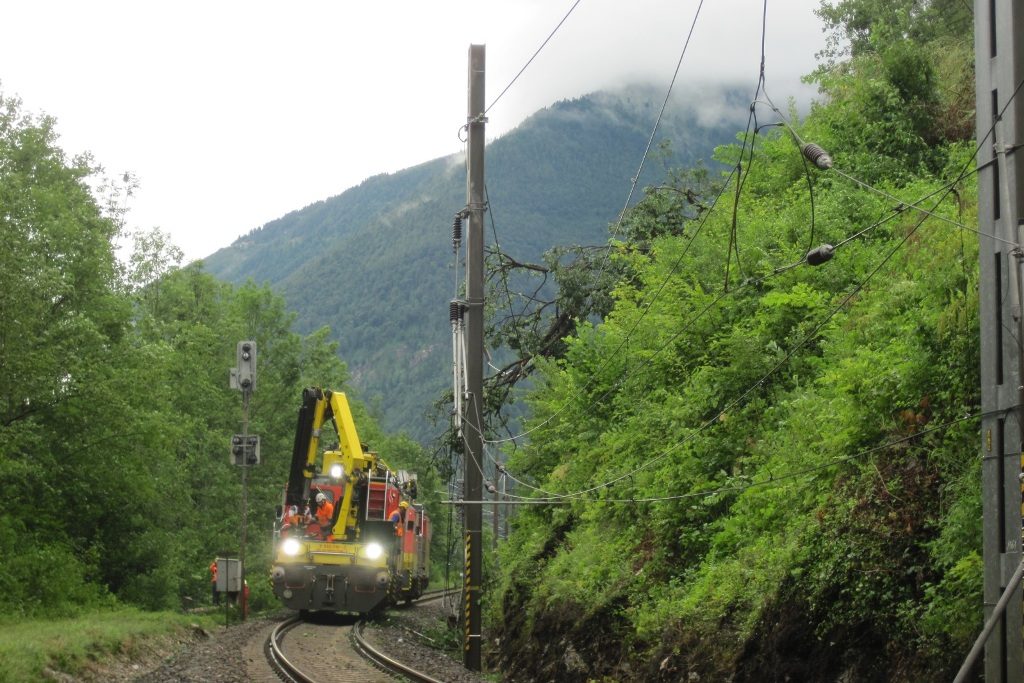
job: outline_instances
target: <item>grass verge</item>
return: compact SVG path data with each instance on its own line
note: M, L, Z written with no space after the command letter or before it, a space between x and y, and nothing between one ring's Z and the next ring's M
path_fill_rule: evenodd
M91 613L73 618L53 619L26 619L0 618L0 683L13 683L56 680L55 671L76 676L114 658L135 658L154 638L171 637L184 632L191 624L198 624L208 629L216 628L216 617L191 615L169 612L148 612L126 607L113 610Z

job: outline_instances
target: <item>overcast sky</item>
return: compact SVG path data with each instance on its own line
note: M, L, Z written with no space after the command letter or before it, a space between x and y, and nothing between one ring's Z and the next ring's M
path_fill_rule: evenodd
M56 116L63 149L72 154L89 150L112 177L134 172L142 185L130 204L129 227L163 229L191 260L207 256L252 229L294 210L335 195L373 175L396 171L437 157L464 151L457 135L466 118L468 46L486 44L487 104L495 99L574 4L574 0L316 0L292 2L235 1L37 0L6 4L0 52L0 91L22 97L24 110ZM558 100L636 81L668 87L700 0L582 0L551 41L489 113L488 139L511 129L531 113ZM705 0L677 80L681 92L706 83L734 83L754 90L758 74L763 0ZM820 0L768 0L766 79L769 94L778 105L792 97L805 102L812 92L798 80L812 69L825 39L814 11Z

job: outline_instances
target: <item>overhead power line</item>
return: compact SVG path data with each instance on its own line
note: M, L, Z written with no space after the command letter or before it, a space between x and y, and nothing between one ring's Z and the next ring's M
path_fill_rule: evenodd
M576 0L565 15L519 71L492 102L484 109L484 116L490 111L525 71L557 32L580 3L583 0Z
M703 0L700 0L672 77L669 84L662 106L642 156L638 170L631 180L630 190L617 222L616 227L620 225L639 181L642 171L668 104L673 88L684 58L703 5Z
M577 503L628 504L667 502L698 498L705 498L728 493L741 493L757 487L769 487L822 471L842 463L855 461L864 457L951 427L967 421L984 417L984 413L973 413L922 430L849 455L834 457L823 463L777 474L770 473L768 477L746 483L719 487L713 489L660 496L632 498L581 498L561 496L546 498L522 498L512 504L560 505ZM466 501L452 499L441 503L457 505L468 503ZM492 504L494 501L483 501L483 504Z
M943 199L947 196L955 184L977 171L968 165L965 165L965 167L954 180L942 187L936 190L922 198L913 202L906 202L896 197L883 193L887 197L899 202L899 206L888 217L881 219L862 229L838 244L834 249L845 245L849 242L861 236L868 231L894 218L904 208L912 208L923 213L927 216L933 216L937 218L953 224L965 230L981 234L982 232L976 228L972 228L960 222L951 220L937 214L932 210L927 210L917 206L941 191L943 194ZM546 418L543 422L513 436L500 439L496 439L488 440L489 443L499 443L507 441L513 441L527 435L540 429L549 423L568 408L569 401L566 401L561 409ZM792 126L785 121L781 113L771 101L769 98L765 103L769 104L774 112L780 117L782 125L786 127L800 144L806 144L795 131ZM631 329L630 333L635 330L639 322L650 308L650 304L665 287L668 281L668 279L657 291L651 301L641 305L642 311L637 323ZM807 261L806 254L804 258L789 265L778 268L768 276L774 275L802 264ZM582 388L573 394L573 396L579 396L593 382L598 371L596 371ZM1005 111L1024 85L1024 80L1017 86L1004 108ZM601 367L602 370L606 365L609 359L617 354L618 349L621 349L629 339L630 334L609 356ZM985 137L979 143L979 148L991 135L994 128L994 122ZM713 209L724 192L729 182L726 182L712 206ZM606 395L619 384L617 383L601 396L603 397ZM705 220L710 215L711 209L705 214ZM767 279L765 278L755 282L759 284ZM671 279L674 270L666 277ZM737 169L733 168L733 174L735 174ZM647 363L653 358L647 358ZM739 289L745 289L742 285ZM676 261L678 266L680 261ZM704 223L701 220L701 225ZM987 236L996 239L992 236ZM645 363L640 368L647 364ZM767 99L767 93L765 95Z

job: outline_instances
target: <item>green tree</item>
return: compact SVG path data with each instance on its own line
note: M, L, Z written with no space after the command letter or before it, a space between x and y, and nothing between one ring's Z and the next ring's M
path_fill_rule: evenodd
M96 454L95 448L110 436L90 419L96 392L122 361L131 312L129 302L116 293L117 269L111 244L119 228L102 213L85 182L97 173L87 156L69 160L56 144L54 120L22 113L20 100L0 95L0 231L5 236L0 245L0 490L10 511L7 540L18 539L3 555L14 575L34 572L49 577L56 569L48 564L58 558L67 559L67 583L93 578L100 555L77 537L69 522L88 524L90 515L76 516L95 502L95 472L81 481L77 463ZM100 591L69 590L67 598L18 585L2 599L15 610L52 607L51 602L78 602Z

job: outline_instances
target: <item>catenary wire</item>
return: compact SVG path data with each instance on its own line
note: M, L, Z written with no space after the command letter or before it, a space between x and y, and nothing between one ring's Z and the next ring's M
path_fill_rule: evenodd
M724 290L694 316L679 330L675 333L652 354L637 366L627 369L621 378L600 396L597 400L602 400L623 383L628 375L639 370L648 365L663 351L667 348L694 323L723 299L730 295L735 295L748 288L758 286L772 277L802 264L805 258L795 263L777 268L764 277L742 283L740 287L732 290ZM838 243L837 248L900 215L903 210L898 207L889 211L888 216L879 220ZM526 487L553 497L562 496L563 494L554 493L528 483L519 479L505 467L504 473L514 481ZM959 178L916 201L918 204L944 190L948 191L961 180ZM565 406L554 413L541 423L524 433L531 432L545 425L568 407L568 400ZM507 439L489 440L481 433L484 444L499 444ZM595 377L596 372L583 388L577 391L574 397L584 390ZM487 452L485 447L485 454L497 465L497 460ZM476 426L466 422L473 430ZM636 328L636 323L631 330Z
M634 193L657 132L666 109L675 83L703 5L704 0L700 0L679 58L660 111L641 159L639 167L635 175L631 180L631 186L625 203L616 223L616 228L620 225Z
M635 498L539 498L526 499L538 505L553 505L579 503L603 503L626 504L666 502L696 498L704 498L727 493L740 493L756 487L766 487L828 469L842 463L857 460L866 456L951 427L961 423L998 413L998 410L987 413L974 413L957 418L849 455L836 457L825 463L782 473L777 475L770 473L768 478L739 485L724 486L713 489L664 496ZM466 501L453 499L449 503L461 503Z
M519 71L484 111L485 116L513 85L539 54L576 8L582 0L576 0L565 15L559 22L540 46Z

